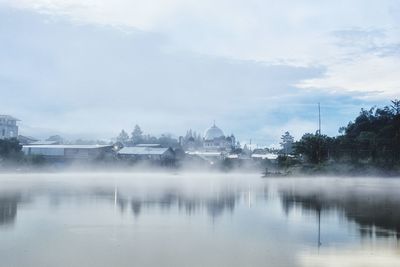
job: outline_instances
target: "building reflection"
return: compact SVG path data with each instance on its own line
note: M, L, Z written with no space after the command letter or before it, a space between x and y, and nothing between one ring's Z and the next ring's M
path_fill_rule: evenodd
M0 196L0 227L10 225L14 223L16 219L17 213L17 208L19 203L21 199L19 195L2 195L4 196Z
M188 196L177 191L169 191L163 193L158 196L147 197L145 198L133 197L131 201L131 209L134 216L138 217L144 209L142 208L148 209L157 208L167 210L172 208L176 208L180 211L184 211L186 215L193 215L202 210L206 210L208 215L214 218L216 218L224 214L225 211L233 212L235 205L239 198L238 195L233 192L225 193L214 196Z

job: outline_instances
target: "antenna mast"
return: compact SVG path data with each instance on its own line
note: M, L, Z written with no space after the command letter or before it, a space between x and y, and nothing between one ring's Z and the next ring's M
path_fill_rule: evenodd
M321 116L320 103L318 103L318 107L319 121L319 127L318 132L320 136L321 134Z
M318 102L318 117L319 121L318 136L318 149L317 153L318 157L318 164L322 163L321 162L321 117L320 106L320 102Z

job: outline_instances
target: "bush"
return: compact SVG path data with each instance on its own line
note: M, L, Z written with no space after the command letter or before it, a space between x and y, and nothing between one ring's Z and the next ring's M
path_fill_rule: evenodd
M3 161L18 161L22 159L23 158L23 154L21 150L22 146L16 138L12 138L10 139L0 139L0 159Z

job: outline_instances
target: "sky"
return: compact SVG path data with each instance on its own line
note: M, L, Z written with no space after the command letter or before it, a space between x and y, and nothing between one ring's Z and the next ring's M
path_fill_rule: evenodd
M57 133L68 138L107 139L117 136L121 129L131 132L135 124L139 124L145 133L157 135L168 133L174 136L184 135L189 128L202 134L214 121L227 134L234 133L242 143L252 142L261 146L277 145L282 134L287 130L297 139L307 132L316 132L318 125L318 113L317 102L321 102L322 132L329 135L337 135L339 127L344 126L358 114L361 108L388 105L391 100L400 96L400 0L349 0L326 1L300 0L295 1L251 0L242 1L234 0L143 0L0 0L0 84L1 102L0 113L12 115L20 119L20 134L43 138Z

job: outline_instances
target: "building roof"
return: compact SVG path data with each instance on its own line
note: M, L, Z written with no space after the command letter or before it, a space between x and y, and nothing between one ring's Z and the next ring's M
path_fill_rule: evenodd
M39 140L35 138L30 136L18 135L18 139L22 139L29 140L34 142L39 141Z
M40 145L56 145L60 143L57 141L47 141L37 140L39 141L35 141L28 144L31 145L37 145L35 146Z
M152 147L144 147L137 146L133 147L125 147L118 151L118 154L125 155L161 155L168 151L171 148Z
M0 119L4 119L11 120L19 121L20 120L12 116L8 115L1 115L0 113Z
M213 151L209 152L211 151L187 151L189 152L185 152L189 155L205 156L212 157L218 157L222 155L223 153L215 151L215 152Z
M278 158L278 156L279 155L270 153L264 154L257 154L255 153L251 155L252 158L256 158L267 159L274 160Z
M113 147L110 145L23 145L23 148L34 148L57 149L89 149L104 148Z
M214 125L207 129L204 135L204 139L207 140L215 140L213 139L224 137L224 135L223 131L214 124Z
M137 144L136 147L161 147L161 144Z

